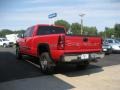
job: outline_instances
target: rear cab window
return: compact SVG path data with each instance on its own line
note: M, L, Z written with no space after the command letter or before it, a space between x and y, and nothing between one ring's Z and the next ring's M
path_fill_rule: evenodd
M65 29L63 27L49 26L39 26L38 28L37 35L43 35L56 34L65 34Z

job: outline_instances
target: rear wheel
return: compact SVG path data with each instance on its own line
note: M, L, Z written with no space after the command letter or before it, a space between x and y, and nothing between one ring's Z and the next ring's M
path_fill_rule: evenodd
M81 62L76 65L77 69L85 69L89 66L89 62L87 61L83 61L85 62Z
M51 59L49 53L45 52L46 53L42 53L39 58L40 68L42 73L48 74L52 74L54 71L54 67L51 63L52 60Z
M22 60L22 54L20 53L20 49L17 45L16 50L16 58L20 60L21 58Z

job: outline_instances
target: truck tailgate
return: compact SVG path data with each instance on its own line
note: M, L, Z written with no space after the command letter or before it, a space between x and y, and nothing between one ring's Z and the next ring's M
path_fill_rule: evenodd
M99 37L93 37L89 36L91 37L85 36L66 36L65 39L65 52L71 52L82 53L86 52L85 53L89 52L87 53L92 52L100 52L102 48L102 44L100 43L102 43L102 39Z

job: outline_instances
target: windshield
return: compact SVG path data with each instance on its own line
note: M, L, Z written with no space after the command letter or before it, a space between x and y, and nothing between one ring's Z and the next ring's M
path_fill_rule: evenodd
M60 27L50 26L40 26L38 30L37 35L43 35L52 34L56 34L65 33L65 32L64 28Z
M9 41L6 39L1 39L4 41Z
M116 39L116 40L120 42L120 39Z
M115 40L115 43L120 43L118 40Z

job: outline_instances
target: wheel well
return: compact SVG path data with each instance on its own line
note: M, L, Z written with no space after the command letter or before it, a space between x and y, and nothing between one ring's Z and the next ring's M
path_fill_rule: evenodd
M3 43L3 45L6 45L6 43Z
M46 44L42 44L38 45L38 55L42 54L44 52L50 52L49 46Z

